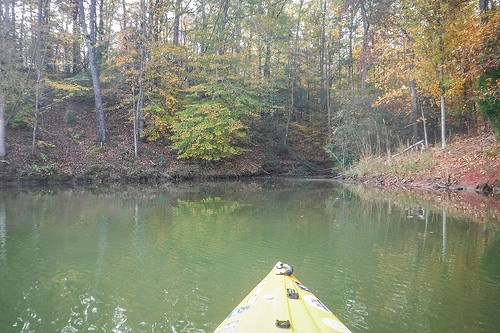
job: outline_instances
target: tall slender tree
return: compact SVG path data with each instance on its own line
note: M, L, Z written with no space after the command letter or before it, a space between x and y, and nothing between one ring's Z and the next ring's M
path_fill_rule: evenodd
M6 128L6 92L5 94L6 86L6 76L8 69L9 58L12 59L12 58L8 51L9 17L9 7L8 0L0 0L0 17L2 20L0 23L0 44L1 48L0 57L0 157L4 157L6 153L5 126Z
M81 69L82 62L81 57L80 39L79 26L80 26L79 21L79 3L75 1L72 13L72 27L73 27L72 31L73 37L72 35L73 40L72 55L72 65L71 70L72 74L78 74Z
M141 0L140 2L139 45L139 59L138 82L138 93L136 107L136 111L134 117L134 146L135 156L138 157L138 143L141 136L144 130L144 83L146 59L146 38L147 34L146 29L146 0Z
M87 24L84 7L83 0L78 0L81 26L89 58L89 64L91 72L93 84L94 96L96 111L96 115L98 127L97 134L97 139L101 145L105 142L106 138L105 120L104 115L101 92L100 72L98 67L96 47L96 32L95 28L96 24L96 0L90 0L89 17L89 22L90 30L87 29Z
M5 157L6 153L5 129L5 96L4 92L0 89L0 158L1 158Z

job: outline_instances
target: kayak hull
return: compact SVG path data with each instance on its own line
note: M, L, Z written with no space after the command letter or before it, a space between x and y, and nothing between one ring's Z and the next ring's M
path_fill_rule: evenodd
M311 333L347 333L351 332L315 295L294 276L291 266L278 262L265 278L250 292L216 329L213 333L241 333L245 332L266 333L278 332Z

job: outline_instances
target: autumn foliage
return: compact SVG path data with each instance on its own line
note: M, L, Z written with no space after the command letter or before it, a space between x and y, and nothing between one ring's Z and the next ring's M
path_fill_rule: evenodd
M135 158L140 154L140 146L154 141L174 150L180 158L211 160L220 160L252 150L257 144L264 145L266 153L285 152L295 156L289 145L308 133L315 138L315 145L324 147L335 164L344 167L367 155L387 156L412 143L425 139L426 144L436 144L459 133L470 133L491 127L500 132L499 107L499 16L498 1L371 0L271 1L195 1L179 0L172 2L142 0L120 3L112 0L95 9L96 1L89 3L97 20L88 32L94 43L108 110L118 109L128 117L134 134ZM1 1L0 14L1 59L0 84L5 100L5 117L11 126L19 125L34 126L37 116L32 100L55 87L72 92L68 80L77 81L82 87L89 86L88 61L89 52L82 43L80 8L72 3L39 1L39 9L23 0ZM33 54L44 54L43 68L34 58ZM38 15L38 24L30 18ZM42 114L50 109L41 106Z

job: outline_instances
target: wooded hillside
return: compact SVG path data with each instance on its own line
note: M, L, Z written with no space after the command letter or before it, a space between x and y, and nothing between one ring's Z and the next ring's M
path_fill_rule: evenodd
M57 166L58 171L74 176L81 160L102 170L99 154L115 154L128 161L127 172L146 163L157 165L184 163L206 167L222 162L227 173L236 164L244 163L252 173L282 172L283 163L296 172L324 172L332 167L338 171L367 155L384 156L391 155L420 140L446 148L446 140L457 134L470 133L491 128L500 136L499 0L324 0L316 1L294 0L141 0L133 1L101 0L79 1L53 0L0 0L0 154L4 167L29 149L31 154L18 174L50 174L55 137L66 138L87 149L69 148L67 166Z

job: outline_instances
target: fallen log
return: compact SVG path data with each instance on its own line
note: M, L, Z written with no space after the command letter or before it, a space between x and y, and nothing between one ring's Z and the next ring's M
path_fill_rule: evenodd
M418 142L406 148L406 149L399 153L392 155L391 158L397 157L398 156L412 149L413 148L418 146L421 145L421 149L423 152L424 148L424 140L422 140Z

